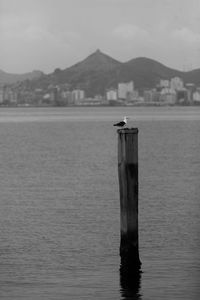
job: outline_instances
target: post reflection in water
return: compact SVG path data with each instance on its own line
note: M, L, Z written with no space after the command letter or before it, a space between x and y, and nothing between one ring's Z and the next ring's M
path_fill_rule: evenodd
M142 300L142 297L140 292L141 284L141 274L142 272L140 268L136 269L136 270L131 267L125 266L121 264L120 267L120 282L121 290L120 288L121 295L121 299L124 300Z

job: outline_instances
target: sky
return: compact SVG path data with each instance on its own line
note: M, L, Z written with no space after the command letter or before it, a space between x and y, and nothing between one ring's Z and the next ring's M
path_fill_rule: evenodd
M57 68L65 69L82 60L98 49L117 60L124 62L137 57L147 57L158 61L172 68L184 71L200 68L200 0L0 0L0 69L10 73L23 73L35 70L40 70L46 73L51 73Z

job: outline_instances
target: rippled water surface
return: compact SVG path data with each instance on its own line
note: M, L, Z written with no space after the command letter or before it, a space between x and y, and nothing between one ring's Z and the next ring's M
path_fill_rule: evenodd
M7 109L1 108L0 113L0 299L28 300L53 299L57 300L66 299L114 299L138 299L142 300L161 299L189 299L194 300L200 299L199 280L199 258L200 238L199 234L200 178L200 108L126 108L47 108ZM140 256L142 263L142 273L140 277L129 280L120 277L120 268L119 247L120 239L118 178L117 169L117 138L116 129L111 125L125 115L130 116L130 126L139 127L139 222Z

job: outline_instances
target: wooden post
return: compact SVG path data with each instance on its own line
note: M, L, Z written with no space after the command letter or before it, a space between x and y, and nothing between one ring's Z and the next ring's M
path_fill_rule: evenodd
M120 201L121 232L120 252L121 260L121 265L125 267L130 267L136 270L140 268L141 263L139 258L138 227L138 128L126 128L124 129L118 129L118 173L119 179Z

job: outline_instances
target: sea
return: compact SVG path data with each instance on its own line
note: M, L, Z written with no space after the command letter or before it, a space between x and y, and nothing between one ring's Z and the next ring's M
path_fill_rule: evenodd
M98 107L28 108L0 108L0 300L15 300L95 300L153 300L157 299L170 300L200 300L200 145L200 107ZM119 247L120 243L120 211L117 160L117 133L113 123L121 120L125 115L129 117L129 126L139 129L138 137L139 165L139 252L142 265L139 277L124 278L120 271Z

